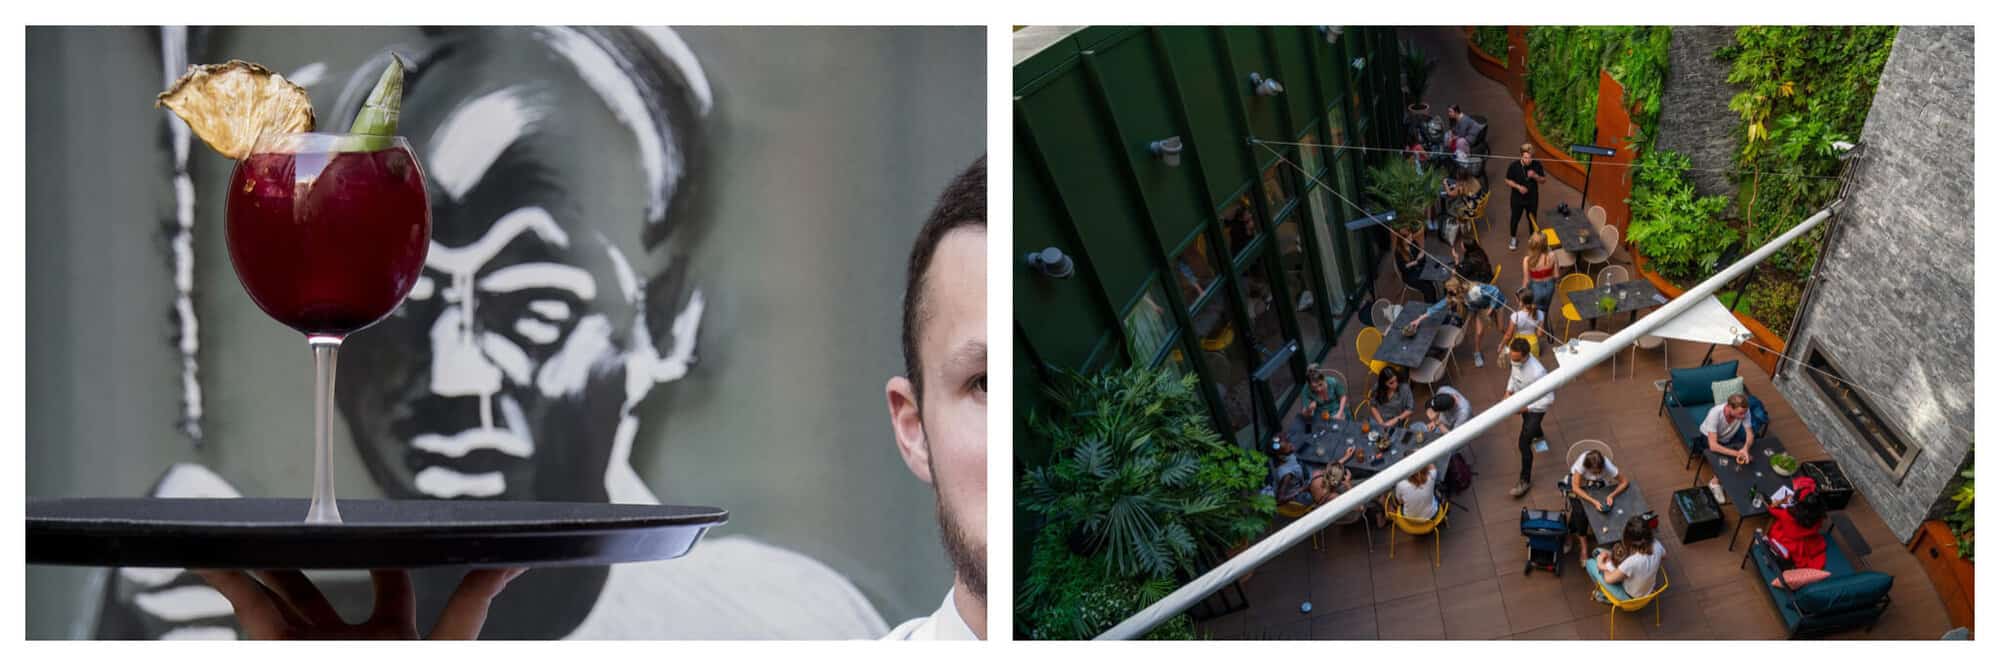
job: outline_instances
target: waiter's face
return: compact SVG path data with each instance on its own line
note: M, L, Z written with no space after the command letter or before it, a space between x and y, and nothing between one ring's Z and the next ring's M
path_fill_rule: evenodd
M946 548L960 579L982 600L985 595L986 508L986 349L985 228L961 227L945 235L937 248L924 283L924 308L928 311L917 340L923 380L920 407L898 409L896 391L909 385L901 377L890 382L892 420L911 471L935 488Z

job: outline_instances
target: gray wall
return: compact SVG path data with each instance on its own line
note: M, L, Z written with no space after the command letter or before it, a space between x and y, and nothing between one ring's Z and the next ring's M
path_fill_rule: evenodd
M1729 26L1676 26L1671 29L1669 49L1669 69L1663 92L1655 146L1688 156L1696 168L1705 170L1688 172L1687 176L1701 195L1733 195L1736 189L1723 170L1732 167L1740 124L1739 116L1728 108L1729 100L1738 90L1727 82L1729 63L1714 56L1717 49L1734 44L1736 28Z
M678 30L715 86L716 109L707 125L708 155L694 209L704 230L688 238L690 279L708 299L693 372L683 380L660 386L646 401L631 463L665 503L720 504L733 513L722 534L744 534L812 556L852 579L891 624L933 610L952 578L936 535L933 493L911 477L895 453L881 391L885 379L900 372L898 314L903 262L921 219L949 179L985 150L984 28L689 28ZM300 495L309 480L310 358L298 336L267 318L244 296L227 258L219 194L230 165L196 140L192 165L198 193L195 284L208 434L199 448L177 430L181 395L172 313L172 156L153 94L162 88L159 47L153 28L30 28L27 43L27 150L37 167L27 177L27 489L29 496L141 496L171 463L196 462L213 469L247 495ZM230 54L288 72L313 61L326 62L328 75L310 90L323 114L362 60L415 33L406 29L249 28L229 30ZM29 638L88 637L102 571L30 566L27 593ZM336 474L344 497L381 496L337 423Z
M1848 209L1836 219L1837 235L1821 260L1820 278L1789 348L1799 357L1815 344L1863 388L1893 393L1893 401L1871 400L1880 415L1920 450L1904 477L1893 479L1799 369L1790 369L1776 382L1829 452L1901 540L1908 541L1958 469L1967 461L1972 442L1974 384L1973 173L1967 160L1940 157L1970 154L1973 148L1973 30L1969 27L1904 27L1897 36L1861 136L1867 159L1855 178Z

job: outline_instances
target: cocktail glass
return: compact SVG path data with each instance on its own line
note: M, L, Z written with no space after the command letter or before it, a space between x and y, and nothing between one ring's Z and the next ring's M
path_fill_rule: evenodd
M337 352L345 337L382 319L400 305L418 280L430 243L431 218L422 171L407 141L400 137L322 133L278 133L262 135L233 171L227 201L227 237L231 261L247 294L267 315L305 335L315 363L314 482L306 523L337 523L341 521L336 502L329 438Z

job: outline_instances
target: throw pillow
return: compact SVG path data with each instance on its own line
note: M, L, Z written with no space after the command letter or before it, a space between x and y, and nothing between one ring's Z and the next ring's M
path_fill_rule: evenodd
M1738 377L1733 377L1722 381L1712 382L1711 389L1713 397L1712 404L1722 404L1730 397L1737 394L1747 394L1744 378Z
M1785 588L1795 590L1830 577L1831 573L1822 569L1800 568L1783 571L1778 578L1774 578L1771 582L1772 587Z
M1673 405L1684 406L1699 405L1712 398L1712 383L1737 376L1738 361L1728 361L1694 368L1670 369L1669 374L1672 390L1668 397Z

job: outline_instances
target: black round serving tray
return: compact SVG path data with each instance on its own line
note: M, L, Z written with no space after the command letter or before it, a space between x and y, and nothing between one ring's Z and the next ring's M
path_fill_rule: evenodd
M727 511L712 507L591 503L454 500L340 500L338 506L345 522L330 525L304 524L308 500L295 498L164 499L160 498L30 498L26 506L28 564L172 567L207 569L398 569L462 566L576 566L673 559L685 555L708 529L727 522Z

